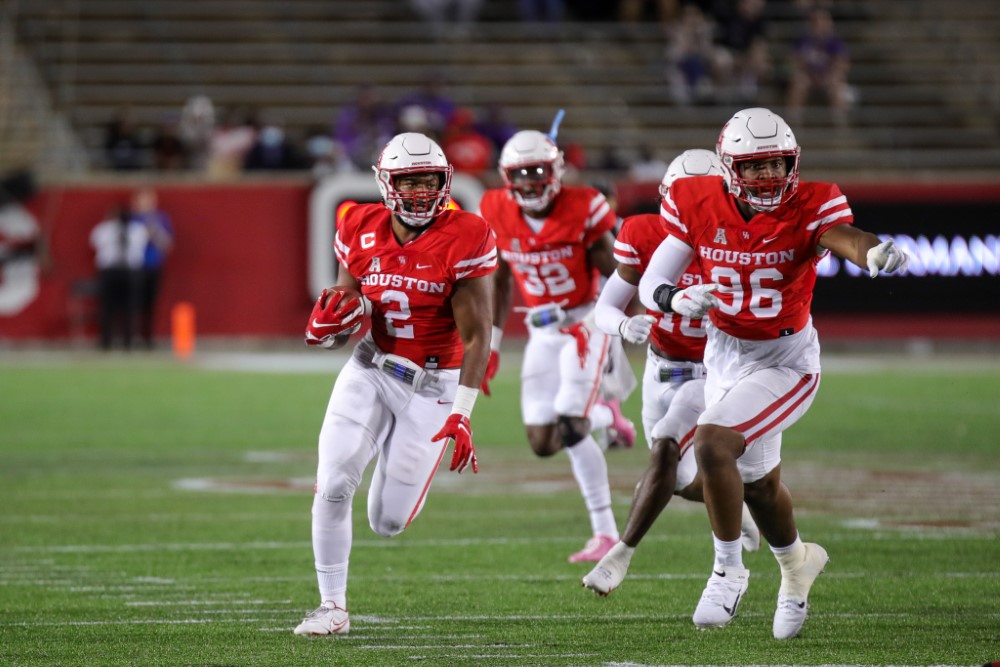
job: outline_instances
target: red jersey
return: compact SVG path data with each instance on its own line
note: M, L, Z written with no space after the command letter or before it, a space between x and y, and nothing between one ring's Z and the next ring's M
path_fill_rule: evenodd
M658 318L651 332L651 343L671 358L694 361L699 361L703 358L707 333L700 318L693 320L674 313L669 314L647 309L647 313ZM645 272L653 253L667 235L659 215L653 214L643 214L628 217L624 220L614 246L614 255L617 262L635 269L641 274ZM698 263L692 263L677 282L683 287L702 283Z
M597 279L588 258L587 249L599 238L614 227L617 219L604 195L594 188L564 186L555 200L554 207L537 233L529 225L516 202L504 188L486 191L480 203L481 214L488 222L496 235L501 258L508 262L528 308L557 302L569 309L591 302L596 297Z
M769 340L800 331L808 321L816 276L816 267L823 255L819 250L819 237L834 225L853 223L853 215L846 198L835 184L800 182L795 197L771 212L758 212L749 222L743 219L732 196L719 190L717 177L692 177L674 182L661 210L666 230L692 248L704 281L723 285L717 294L722 305L709 311L711 320L719 329L735 337L752 340Z
M365 204L351 207L338 225L334 248L340 265L359 281L362 293L372 302L371 331L374 341L383 352L397 354L427 368L455 368L461 365L464 351L454 319L450 300L456 281L488 275L496 269L496 244L488 225L478 215L456 210L448 210L439 215L424 232L401 246L391 228L390 211L381 204Z

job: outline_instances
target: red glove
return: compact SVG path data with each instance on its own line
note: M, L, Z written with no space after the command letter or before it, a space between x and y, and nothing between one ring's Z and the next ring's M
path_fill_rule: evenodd
M450 414L443 427L432 439L432 443L449 437L454 443L454 452L450 468L451 472L456 470L460 474L471 461L473 473L478 473L478 463L474 446L472 440L472 432L469 418L459 414Z
M341 335L345 338L358 330L363 322L365 308L363 298L357 290L336 287L325 289L314 306L305 330L305 342L309 345L319 345L329 348L336 344L335 338Z
M582 322L558 329L563 334L572 335L575 339L578 358L581 368L585 367L589 349L590 331Z
M481 391L487 396L491 396L491 392L488 383L492 381L496 375L499 368L500 360L499 351L495 350L491 350L483 379L481 385Z

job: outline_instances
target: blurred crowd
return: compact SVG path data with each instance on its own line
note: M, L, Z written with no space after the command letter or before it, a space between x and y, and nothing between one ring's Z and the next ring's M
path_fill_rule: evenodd
M112 170L195 171L216 181L249 172L311 171L315 177L369 169L383 144L398 131L422 132L439 141L456 170L492 184L499 150L518 128L508 118L505 106L497 100L472 108L456 105L448 91L448 82L441 71L428 71L421 85L395 99L387 99L376 82L359 86L352 97L333 112L327 127L289 127L273 110L221 106L205 94L194 94L156 127L138 125L131 110L123 107L107 125L104 146L105 168ZM853 95L847 83L848 53L845 42L837 36L831 12L832 0L620 0L616 3L593 3L556 0L519 0L516 11L522 22L558 24L571 17L577 20L618 20L624 27L653 24L662 27L664 41L663 60L655 65L674 105L683 106L718 104L733 106L785 105L785 114L795 125L802 125L802 109L815 97L828 103L834 124L845 125ZM616 172L636 180L658 180L667 166L653 148L638 146L589 157L571 137L559 137L570 169ZM428 25L431 36L459 35L479 17L482 0L410 0L413 13ZM801 27L785 58L777 59L769 37L769 17L774 11L797 16ZM770 99L761 100L761 87L769 88Z

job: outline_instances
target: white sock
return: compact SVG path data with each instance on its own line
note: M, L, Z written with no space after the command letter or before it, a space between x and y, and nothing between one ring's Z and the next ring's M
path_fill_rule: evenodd
M783 547L778 547L770 546L771 550L775 556L783 573L793 571L799 567L804 561L806 554L804 545L798 535L791 545Z
M743 568L742 555L742 540L739 538L733 541L723 541L716 537L713 532L713 539L716 563L724 569L732 567Z
M338 502L327 501L317 494L314 498L312 513L312 541L321 601L323 603L334 602L339 606L346 609L346 598L348 562L352 544L351 499Z
M575 445L566 449L575 476L589 512L593 534L609 536L617 540L619 536L611 507L611 498L606 461L603 453L592 436L588 436Z
M613 422L613 414L610 408L602 404L596 403L592 406L588 415L590 426L592 431L597 431L608 428Z
M331 565L316 564L317 576L322 604L329 607L334 605L346 610L346 596L348 572L348 561Z

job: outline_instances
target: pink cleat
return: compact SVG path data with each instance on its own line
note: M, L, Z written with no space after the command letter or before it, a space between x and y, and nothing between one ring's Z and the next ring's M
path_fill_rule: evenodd
M606 406L611 410L613 417L612 423L608 430L610 438L609 448L632 448L636 439L636 429L632 421L626 418L621 411L621 407L620 400L616 399L607 400L599 399L599 403Z
M569 556L568 560L570 563L585 562L596 562L601 560L619 540L606 535L595 535L589 539L581 550Z

